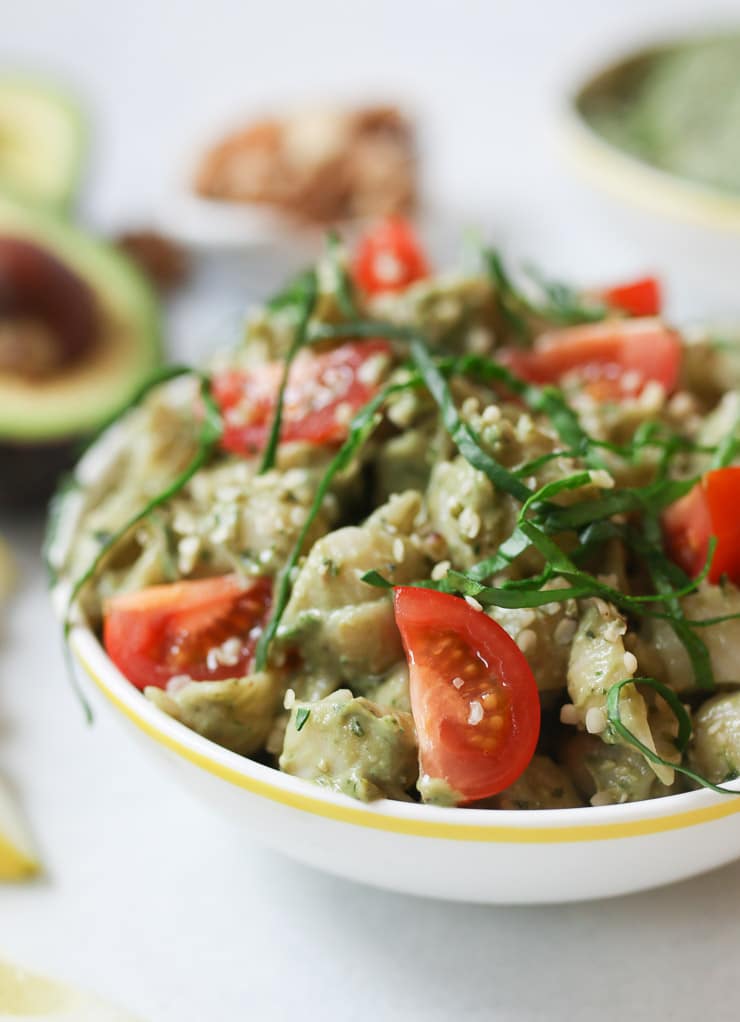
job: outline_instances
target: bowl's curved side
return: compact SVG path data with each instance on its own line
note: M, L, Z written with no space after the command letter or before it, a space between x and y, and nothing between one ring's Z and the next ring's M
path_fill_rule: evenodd
M533 813L497 812L497 825L478 822L487 812L450 810L388 802L366 807L225 751L170 720L119 677L91 633L79 629L74 638L75 654L100 691L114 705L144 751L158 758L185 786L238 831L306 864L350 879L406 893L480 903L517 904L572 901L611 896L661 885L713 868L740 856L740 801L715 797L713 804L677 811L664 800L621 806ZM594 824L582 823L583 815L601 818ZM124 694L116 690L119 679L125 687ZM676 803L686 796L675 796L669 801Z
M490 809L458 810L388 800L366 805L243 758L195 734L143 699L108 659L95 636L88 629L76 629L72 638L75 655L103 696L114 706L145 749L165 761L187 786L246 833L310 865L351 879L412 893L463 900L514 903L574 900L612 895L667 883L719 866L740 855L740 800L702 791L625 805L527 812L497 811L493 823Z
M559 125L560 145L565 157L583 177L617 197L679 222L696 224L702 227L730 234L740 234L740 199L678 177L654 167L634 156L622 151L601 137L589 126L578 112L571 97L562 111Z

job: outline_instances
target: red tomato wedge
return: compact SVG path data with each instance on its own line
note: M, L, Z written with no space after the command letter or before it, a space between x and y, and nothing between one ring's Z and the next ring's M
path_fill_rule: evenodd
M507 349L500 353L500 360L522 378L537 384L558 383L568 375L579 379L597 400L615 400L640 393L649 381L659 382L669 394L678 384L682 350L680 336L657 319L649 318L590 324L551 331L539 337L532 350Z
M652 276L648 276L627 283L614 286L600 292L599 297L612 308L625 312L634 317L652 317L660 314L662 306L662 292L659 280Z
M429 276L429 266L409 221L399 216L389 216L376 225L374 229L359 242L354 260L353 275L358 286L367 294L401 291L416 281Z
M508 633L484 613L471 607L460 597L416 587L397 587L394 591L395 615L409 663L411 704L419 742L421 771L430 777L442 779L468 802L488 797L505 789L523 773L534 753L540 732L540 704L536 683L526 659Z
M316 444L339 443L346 437L350 420L355 412L369 400L377 390L378 379L372 370L378 356L391 356L391 347L385 340L352 341L320 354L304 349L297 355L291 367L284 399L280 438L282 442L305 441ZM234 453L252 455L264 448L272 425L284 364L276 362L246 370L221 373L213 382L213 393L224 417L224 431L221 442L223 448Z
M664 512L662 524L667 552L671 558L693 577L699 575L708 557L710 537L715 537L717 542L708 575L709 582L717 584L724 574L736 584L740 584L740 465L709 471L698 485Z
M141 591L112 598L104 606L103 640L107 653L129 681L139 689L149 686L164 687L173 676L186 675L197 681L220 680L244 675L250 666L258 636L258 629L265 623L272 601L272 582L264 577L245 585L235 575L151 586Z

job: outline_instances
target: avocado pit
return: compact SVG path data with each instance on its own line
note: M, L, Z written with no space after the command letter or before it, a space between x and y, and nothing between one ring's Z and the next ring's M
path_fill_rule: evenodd
M20 238L4 235L0 239L0 372L30 377L45 377L62 372L80 361L92 351L100 336L100 321L93 291L77 274L40 246Z

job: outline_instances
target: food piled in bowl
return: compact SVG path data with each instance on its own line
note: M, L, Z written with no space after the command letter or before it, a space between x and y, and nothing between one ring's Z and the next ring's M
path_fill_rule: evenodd
M321 260L249 319L241 344L200 371L172 368L91 449L56 508L48 552L68 622L88 621L123 675L164 713L230 750L364 801L383 797L456 806L531 809L602 805L660 797L701 784L719 789L740 765L740 691L736 649L740 636L740 536L736 508L740 496L738 363L731 345L709 335L687 339L661 319L661 290L654 278L589 292L508 271L497 251L483 249L475 273L436 276L409 224L395 216L381 223L350 258L334 237Z

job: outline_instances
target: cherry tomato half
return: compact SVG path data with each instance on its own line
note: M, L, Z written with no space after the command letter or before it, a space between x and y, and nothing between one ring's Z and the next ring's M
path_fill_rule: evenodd
M411 704L419 742L421 772L433 778L441 778L468 802L488 797L505 789L524 772L534 753L540 731L540 704L535 679L524 655L506 632L497 623L459 597L417 587L399 587L394 590L395 615L409 663Z
M389 216L381 222L359 242L354 261L353 276L360 289L369 294L401 291L414 282L429 276L429 267L410 223L400 216Z
M614 286L600 292L599 297L611 308L622 311L633 317L652 317L660 314L662 305L662 295L660 282L654 277L648 276L627 283Z
M737 512L740 507L740 465L709 471L698 485L664 512L662 523L667 552L690 576L696 577L704 567L708 555L710 538L715 537L717 541L708 576L709 581L716 584L725 574L734 582L740 585L740 517Z
M346 437L350 419L375 393L378 382L370 371L372 359L392 354L389 344L384 340L350 341L320 355L305 349L296 356L291 368L284 398L280 438L282 442L305 441L316 444L339 443ZM284 364L276 362L246 370L221 373L213 382L213 394L223 414L224 428L221 444L224 449L238 454L253 455L266 445L275 410Z
M245 586L235 575L151 586L140 591L115 597L107 601L104 607L103 641L107 652L115 664L134 686L142 690L148 686L164 687L175 675L186 675L197 681L214 680L243 676L250 666L258 636L257 629L265 623L271 605L272 585L268 578L260 578Z
M519 376L533 383L558 383L566 376L577 377L597 400L614 400L639 394L649 381L659 382L668 394L674 390L678 381L682 349L679 335L657 319L650 318L590 324L551 331L539 337L532 350L507 349L500 354L500 360Z

